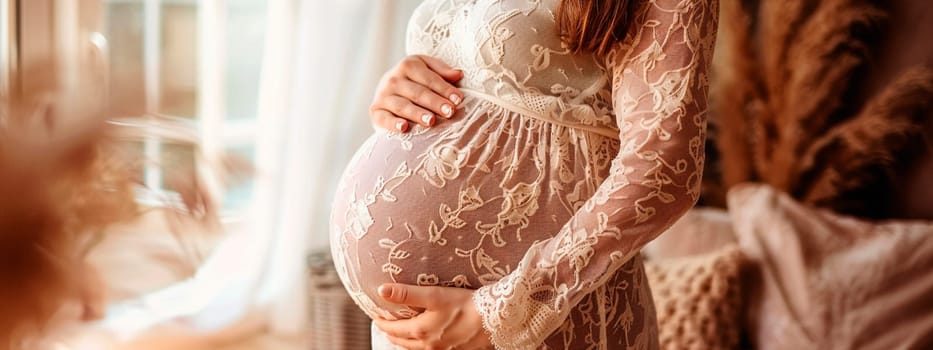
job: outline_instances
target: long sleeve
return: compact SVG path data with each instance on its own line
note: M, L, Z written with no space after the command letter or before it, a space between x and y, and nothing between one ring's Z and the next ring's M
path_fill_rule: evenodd
M612 77L613 107L620 131L621 147L611 166L610 174L595 192L553 238L537 242L530 248L516 268L498 282L479 288L474 295L474 301L484 320L484 326L498 349L531 349L540 345L568 316L572 308L609 279L622 266L636 255L642 247L670 226L695 204L698 197L703 166L707 107L708 72L716 34L718 11L718 0L645 0L635 14L630 33L606 59L606 67Z

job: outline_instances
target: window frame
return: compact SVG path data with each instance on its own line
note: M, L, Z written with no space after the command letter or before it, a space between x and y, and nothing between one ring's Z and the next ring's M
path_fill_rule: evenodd
M222 173L223 155L226 150L255 146L259 118L227 119L226 61L228 53L226 46L226 0L92 0L88 1L60 0L0 0L0 66L0 98L16 94L29 84L18 69L29 63L46 61L53 57L65 57L61 75L67 89L70 78L77 77L78 66L76 62L89 52L95 52L93 65L104 79L103 89L110 90L110 49L103 22L105 7L110 4L142 4L142 46L145 111L142 115L121 116L110 122L126 140L142 143L144 156L143 180L144 188L138 192L138 201L145 206L173 206L180 202L180 195L162 187L163 171L159 164L164 144L183 144L195 147L195 164L200 183L219 207L223 205L225 191L221 181L226 175ZM196 11L197 101L193 119L158 114L161 98L161 40L163 5L193 5ZM228 222L244 220L248 208L243 207L221 212L222 219Z
M0 98L8 98L18 84L18 78L17 70L19 58L19 37L18 35L19 31L18 16L19 8L17 0L0 0Z

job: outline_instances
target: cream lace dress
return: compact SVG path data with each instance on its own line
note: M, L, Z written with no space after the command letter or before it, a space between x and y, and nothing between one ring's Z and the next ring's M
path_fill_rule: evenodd
M416 11L409 25L407 53L435 56L466 73L460 84L466 96L454 118L427 129L416 127L408 134L377 132L364 143L346 169L333 204L331 243L339 275L354 301L372 317L412 317L418 312L382 301L375 289L384 282L477 289L473 298L495 345L501 349L612 349L657 347L657 328L651 296L639 255L640 248L670 226L697 201L703 165L709 63L713 49L718 11L716 0L638 0L630 33L607 57L571 54L559 40L554 23L558 0L426 0Z

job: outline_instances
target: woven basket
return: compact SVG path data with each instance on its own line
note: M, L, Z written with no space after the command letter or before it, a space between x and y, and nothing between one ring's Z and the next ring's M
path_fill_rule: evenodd
M371 320L357 306L352 300L341 283L335 269L329 252L321 251L310 254L308 258L309 284L310 325L311 339L311 350L366 350L371 349Z

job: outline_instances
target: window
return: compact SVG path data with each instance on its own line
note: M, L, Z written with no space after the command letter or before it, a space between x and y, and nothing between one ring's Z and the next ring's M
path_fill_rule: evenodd
M141 140L134 147L145 162L141 172L146 189L141 196L141 200L155 204L178 198L173 191L170 171L180 171L210 168L219 153L227 153L251 162L254 155L259 72L264 38L266 2L258 0L103 0L103 34L108 52L109 85L111 109L120 124L141 130ZM252 182L246 180L214 194L222 198L223 212L229 217L244 209L252 194ZM195 141L203 146L203 157L194 148Z
M8 0L0 1L0 98L6 98L9 94L13 72L16 62L16 56L17 38L15 34L17 25L15 22L17 16L13 15L17 12L16 5Z

